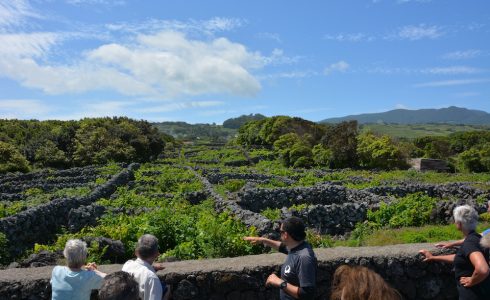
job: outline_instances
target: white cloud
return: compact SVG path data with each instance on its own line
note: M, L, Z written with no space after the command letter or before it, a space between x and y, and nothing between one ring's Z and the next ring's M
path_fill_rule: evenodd
M193 33L213 35L219 32L230 31L242 26L246 23L246 20L235 18L230 18L217 17L207 20L194 20L192 19L185 22L176 20L172 20L150 19L144 22L124 22L108 24L106 25L106 29L119 33L123 32L137 34L143 33L150 34L154 34L163 31L176 31L188 33Z
M209 20L203 22L202 24L205 30L205 31L214 32L225 31L229 31L242 26L245 22L241 19L231 18L216 17Z
M458 51L456 51L444 54L443 57L445 59L455 60L459 60L475 58L483 54L483 51L479 50L471 49L470 50Z
M454 80L438 81L416 84L415 87L441 87L448 86L465 85L472 84L485 83L490 82L490 81L489 77L485 79L462 79Z
M301 60L301 57L298 56L294 57L289 57L285 55L282 49L277 49L277 48L272 51L271 55L267 57L263 55L263 57L259 59L261 60L263 65L279 65L290 64L294 64Z
M40 89L49 94L80 93L95 90L113 90L124 95L134 95L166 98L187 95L222 93L244 96L254 96L261 88L260 84L250 72L282 57L282 53L274 52L270 59L258 53L248 51L245 46L230 41L224 38L219 38L208 41L190 40L185 34L173 31L165 31L154 35L138 35L134 44L107 44L90 51L83 57L69 65L62 65L36 61L34 57L50 45L50 39L46 38L37 44L25 41L25 52L33 57L10 57L0 56L0 73L23 84L28 87Z
M292 79L305 78L314 76L318 75L318 73L314 71L308 70L306 71L298 71L284 72L269 74L259 76L260 79L274 79L281 78Z
M26 99L0 99L0 118L8 118L29 119L34 117L45 114L52 110L44 103L38 100Z
M0 29L4 28L8 28L12 26L18 25L25 24L27 18L41 18L32 8L27 0L0 0Z
M54 33L44 32L32 33L10 34L0 34L0 46L0 56L36 57L43 56L48 50L60 40L60 36Z
M376 38L374 36L370 36L363 33L341 33L334 35L328 34L324 36L324 39L331 40L333 40L341 42L354 42L369 41L367 42L374 41Z
M395 36L390 36L389 38L407 39L413 41L423 39L435 39L443 35L442 29L436 25L430 26L423 24L417 25L410 25L399 28Z
M349 69L350 65L344 61L342 60L332 64L324 69L324 74L327 75L331 74L331 73L336 71L344 73Z
M471 67L463 66L452 66L450 67L439 67L422 70L422 73L436 74L439 75L447 75L466 74L473 74L483 72L483 70Z

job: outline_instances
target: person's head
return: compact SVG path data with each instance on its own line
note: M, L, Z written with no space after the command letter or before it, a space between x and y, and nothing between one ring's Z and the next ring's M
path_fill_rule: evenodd
M335 300L400 300L402 299L399 293L388 285L379 274L365 267L359 266L354 266L342 265L337 268L334 274L332 285L332 290L330 299Z
M159 254L158 247L158 239L154 236L150 234L145 234L139 238L135 251L137 256L138 257L143 260L148 261L152 261L157 258Z
M475 230L477 225L478 218L478 214L475 209L468 205L463 205L455 208L453 212L454 221L460 230L468 232Z
M482 247L490 249L490 233L488 234L483 235L480 241L480 244Z
M305 226L303 222L300 218L296 217L291 217L282 221L280 229L281 233L281 239L284 240L283 236L284 234L288 236L297 242L302 241L306 238Z
M86 243L78 239L71 239L66 242L63 254L66 259L68 267L77 269L82 267L86 263L87 253L87 247Z
M108 275L104 279L102 285L99 290L98 295L99 300L139 300L139 286L137 282L132 275L123 271L119 271Z

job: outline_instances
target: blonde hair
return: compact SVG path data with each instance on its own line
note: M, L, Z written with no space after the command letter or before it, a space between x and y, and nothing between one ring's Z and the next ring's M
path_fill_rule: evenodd
M331 300L401 300L402 298L398 291L389 286L380 275L365 267L359 266L354 266L342 265L336 269L332 284Z

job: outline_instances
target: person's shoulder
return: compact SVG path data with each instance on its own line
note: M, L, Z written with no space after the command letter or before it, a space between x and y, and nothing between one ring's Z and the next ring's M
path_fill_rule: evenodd
M474 232L474 233L469 234L465 239L463 243L463 245L466 244L479 244L480 238L481 240L481 235L477 233Z
M58 278L63 276L64 271L64 267L62 266L55 266L52 270L52 275L51 273L52 278Z
M302 246L299 252L304 255L314 255L314 253L313 249L309 243L305 241Z
M138 264L134 261L136 260L129 260L125 262L122 268L123 271L125 271L125 269L132 268L136 266Z
M67 268L63 266L55 266L52 270L52 274L57 274L66 273L66 270Z

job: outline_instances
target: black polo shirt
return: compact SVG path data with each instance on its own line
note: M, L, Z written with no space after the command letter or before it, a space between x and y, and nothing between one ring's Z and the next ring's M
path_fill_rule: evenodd
M490 276L480 283L470 288L463 287L459 282L460 277L471 277L474 271L474 267L469 257L472 252L481 252L487 261L488 263L488 249L484 249L480 244L481 235L472 230L466 237L462 245L457 252L454 259L454 268L458 291L460 300L486 299L490 299Z
M304 241L294 248L288 251L284 244L281 244L279 251L287 255L286 261L281 268L281 278L290 284L303 288L307 287L314 288L316 284L317 260L315 255L311 247L307 242ZM286 293L284 290L280 290L280 300L293 299L295 298ZM313 293L310 293L311 297L305 298L299 298L302 299L313 299Z

